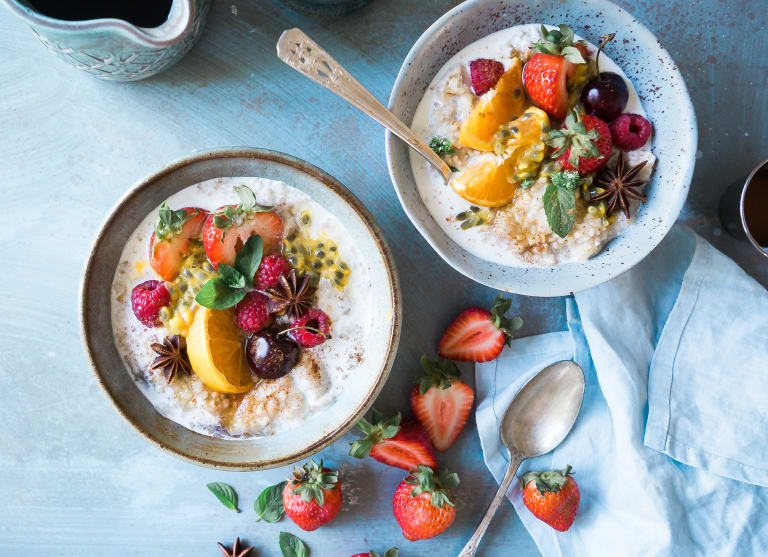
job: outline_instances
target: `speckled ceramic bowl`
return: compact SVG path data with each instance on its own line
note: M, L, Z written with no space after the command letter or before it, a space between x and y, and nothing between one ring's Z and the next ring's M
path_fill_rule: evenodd
M560 0L469 0L452 9L426 30L409 52L396 79L388 107L406 123L410 122L427 87L440 68L463 47L493 32L524 23L569 23L580 36L599 44L599 35L617 31L617 40L611 43L610 54L631 80L655 129L652 149L658 160L651 182L647 189L649 200L641 209L633 225L611 242L597 255L586 262L566 264L548 268L527 268L503 266L480 259L451 241L434 220L423 203L413 177L406 144L388 132L386 136L386 152L390 175L403 208L417 229L446 262L473 280L504 291L537 296L558 296L592 287L625 272L645 257L665 236L675 221L685 201L693 171L697 144L697 129L694 110L681 75L673 60L650 31L628 13L607 0L582 0L578 2L564 2Z
M85 350L99 383L122 416L144 437L161 448L179 457L201 465L232 470L259 470L289 464L309 456L336 440L353 426L371 405L387 379L398 344L401 324L401 299L396 269L389 250L371 214L349 190L325 172L297 158L271 151L257 149L231 148L202 153L176 162L132 187L110 212L96 237L83 273L80 289L80 327ZM281 434L247 440L223 440L196 433L160 415L140 391L123 363L113 339L110 312L110 289L125 241L145 216L171 195L188 186L216 177L245 177L250 176L280 180L306 193L337 217L355 239L370 268L370 276L375 290L372 333L366 348L371 364L364 372L352 375L338 399L324 411L315 415L300 428Z

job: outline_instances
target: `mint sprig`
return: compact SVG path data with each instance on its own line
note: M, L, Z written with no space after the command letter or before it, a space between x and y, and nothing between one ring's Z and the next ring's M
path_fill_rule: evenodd
M584 183L578 172L573 170L567 170L553 173L543 196L543 203L546 216L551 230L561 238L565 238L572 229L575 222L575 194L574 190Z
M171 210L164 201L160 206L158 212L158 219L155 225L155 233L157 238L162 241L167 242L180 233L185 223L190 219L198 214L196 208L189 212L184 208L176 210Z
M202 306L212 309L226 309L234 306L242 300L250 289L253 283L253 278L260 264L263 253L263 241L259 235L252 235L245 243L236 258L234 267L223 263L218 265L219 277L210 279L205 283L196 296L195 301Z
M235 206L228 205L213 214L213 222L215 227L225 231L232 226L240 226L244 221L246 216L253 213L270 211L273 207L261 205L257 204L255 195L251 189L244 185L240 185L233 188L240 199L241 203ZM222 235L222 242L224 236Z

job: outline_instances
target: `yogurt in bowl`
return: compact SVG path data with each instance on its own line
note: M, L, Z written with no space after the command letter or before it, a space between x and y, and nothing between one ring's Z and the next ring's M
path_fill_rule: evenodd
M183 256L189 259L177 271L159 277L156 268L166 271L152 256L150 243L158 244L159 211L153 211L142 221L127 240L113 279L111 303L112 326L116 344L128 370L136 380L142 392L162 415L194 431L222 438L244 438L278 433L295 428L333 403L348 378L366 365L366 341L372 327L370 282L367 269L350 234L336 218L306 194L282 182L258 178L213 178L190 186L168 198L164 205L172 211L187 206L209 211L200 234L194 234ZM330 323L327 335L318 346L304 347L291 339L298 331L289 331L283 335L284 341L300 346L298 359L285 374L275 378L261 378L254 374L247 388L225 392L194 368L195 359L190 357L192 373L177 372L170 380L162 367L152 367L159 355L154 349L170 336L177 335L185 345L195 338L191 330L201 308L196 298L206 281L213 280L219 275L209 259L202 237L213 224L216 209L238 203L234 188L246 188L254 194L256 203L268 212L255 213L255 218L274 213L282 224L277 248L271 260L280 261L282 272L299 271L298 280L309 274L316 290L307 303L322 310ZM137 319L131 293L138 285L164 278L170 301L158 306L158 326L147 327ZM275 328L276 333L292 328L291 318L264 316L261 323L245 325L249 330L230 329L245 351L248 336L262 329ZM258 293L279 286L275 279L268 284L257 284L249 288L266 309L270 296ZM225 308L212 311L229 312L227 318L237 320L244 307L245 299L231 310ZM231 227L223 232L223 239L237 231ZM214 249L224 242L215 239ZM259 269L268 261L265 256Z
M639 209L640 200L632 199L628 212L610 211L606 203L590 202L589 191L597 192L600 171L581 172L583 181L575 191L574 222L563 237L553 230L543 201L553 173L563 169L548 138L557 121L554 115L527 109L536 105L524 94L523 67L534 55L534 45L541 44L544 29L541 24L524 24L497 31L464 47L437 72L415 111L411 128L425 141L430 142L456 172L450 187L445 185L439 173L414 151L410 153L411 166L420 197L429 212L447 236L464 249L485 260L507 266L542 267L585 261L599 252L606 243L626 229ZM504 165L504 144L499 140L494 154L470 131L479 120L481 127L494 118L494 112L507 110L507 115L492 124L505 134L508 129L516 130L537 117L541 121L533 141L534 158L527 160L533 170L518 180L511 176L502 181L509 183L509 196L498 201L466 196L460 184L464 175L483 165ZM606 152L606 168L615 167L621 155L628 167L646 162L634 178L644 183L649 180L655 161L648 136L643 145L624 152L615 145ZM573 74L568 83L582 79L569 90L571 106L578 106L580 90L598 70L593 68L596 47L575 35L570 42L586 46L583 64L572 64ZM602 52L599 58L599 72L612 72L625 82L628 95L622 112L646 118L646 114L631 82L618 65ZM497 64L496 84L486 91L476 91L471 66L476 61ZM505 93L504 87L513 91L505 102L517 107L489 106ZM550 62L558 57L547 54ZM480 177L473 182L492 179ZM559 31L551 25L545 29ZM607 141L612 142L609 131Z

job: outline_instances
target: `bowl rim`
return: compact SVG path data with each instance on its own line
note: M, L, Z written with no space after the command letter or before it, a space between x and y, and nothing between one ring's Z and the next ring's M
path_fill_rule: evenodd
M323 170L297 157L269 149L245 147L224 147L215 149L194 152L192 155L177 159L147 177L136 182L120 197L101 222L90 246L87 259L80 277L78 297L78 317L81 342L90 368L99 386L117 412L127 421L131 428L156 447L182 460L206 467L231 471L246 471L263 470L291 464L315 454L337 440L352 428L372 405L389 377L398 348L402 325L402 297L397 268L389 246L370 212L356 196L338 180ZM273 162L291 167L312 177L336 194L351 207L369 231L386 266L391 295L392 323L389 334L386 357L379 368L376 382L363 399L340 426L303 449L281 458L242 463L234 463L191 455L166 444L162 440L142 428L122 406L118 398L110 391L95 357L95 348L90 337L86 295L92 279L92 269L97 248L104 239L107 230L127 201L153 185L156 180L169 175L181 168L204 161L234 158L247 158Z
M633 20L632 25L652 38L661 56L673 64L672 71L677 75L682 90L684 103L690 116L691 129L685 150L688 154L688 165L680 179L680 194L670 205L677 216L665 222L663 233L649 241L646 249L627 254L622 265L616 265L599 277L583 277L577 288L556 288L548 284L545 289L539 286L522 286L512 283L508 276L504 285L500 285L498 277L494 278L494 274L482 272L473 273L471 266L459 256L454 256L441 248L436 238L424 227L405 201L397 179L393 158L393 146L399 139L389 131L385 129L385 155L391 182L403 210L413 225L432 248L444 261L461 274L474 281L489 287L517 294L541 297L555 297L568 295L588 289L618 277L630 270L652 252L667 235L677 220L687 198L695 167L698 141L698 126L695 110L687 86L678 66L667 50L651 31L628 11L608 0L589 0L606 8L624 12ZM386 108L393 112L394 103L402 93L401 88L414 59L428 40L434 35L440 32L457 13L487 2L491 0L465 0L442 15L421 34L406 55L395 79ZM561 266L545 267L515 267L482 260L501 269L524 269L531 272L546 272ZM472 253L457 244L440 229L439 234L444 235L448 243L456 245L462 252L475 257ZM501 0L496 3L503 7L510 0ZM579 265L582 263L569 263L565 265Z

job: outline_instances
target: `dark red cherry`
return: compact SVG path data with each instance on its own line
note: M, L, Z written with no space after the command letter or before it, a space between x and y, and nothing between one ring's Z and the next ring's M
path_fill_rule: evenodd
M298 344L286 335L279 335L273 329L264 329L249 336L245 348L248 365L252 372L261 379L277 379L287 374L292 370L299 358L300 348Z
M593 79L587 83L582 91L580 98L586 112L597 116L606 122L610 122L616 118L625 110L629 97L628 88L624 80L620 75L610 72L601 72L598 77Z

